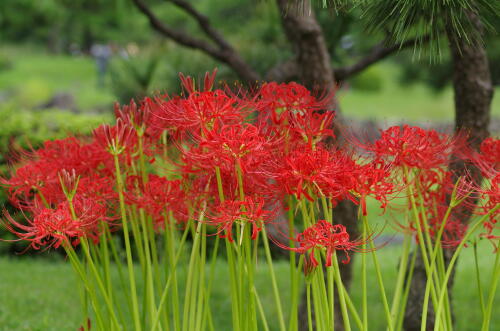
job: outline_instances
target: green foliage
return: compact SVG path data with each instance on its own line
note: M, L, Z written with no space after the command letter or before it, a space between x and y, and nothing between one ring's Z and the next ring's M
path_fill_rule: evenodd
M5 55L0 53L0 72L5 71L11 69L12 65L12 62L10 58Z
M150 88L151 88L154 77L157 70L160 58L159 56L151 56L153 57L139 59L135 58L122 59L114 63L110 71L112 86L114 92L120 102L125 103L136 98L143 98L151 92Z
M364 9L364 14L368 19L369 30L388 31L395 42L401 43L410 38L415 37L418 45L422 46L429 37L431 55L440 55L443 32L446 32L454 38L464 39L472 43L482 39L472 16L477 16L486 26L490 26L489 19L491 15L497 18L500 13L500 2L488 0L369 0L357 0Z
M47 44L52 51L67 50L71 43L79 44L85 49L89 48L94 41L108 41L119 42L124 41L132 36L138 39L147 31L146 21L140 19L140 14L131 12L126 0L35 0L2 0L2 6L0 6L0 36L3 40L16 42L27 41ZM121 33L126 25L128 34Z

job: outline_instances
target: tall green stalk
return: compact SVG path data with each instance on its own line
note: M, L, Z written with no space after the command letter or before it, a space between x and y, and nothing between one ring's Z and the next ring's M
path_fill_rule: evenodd
M136 331L142 330L142 326L141 326L139 309L136 285L134 270L133 259L131 250L131 246L128 225L127 214L125 206L124 193L123 195L124 188L119 161L118 154L113 154L114 161L115 167L117 188L119 197L120 211L122 222L126 253L128 271L129 281L132 303L132 313L134 324Z

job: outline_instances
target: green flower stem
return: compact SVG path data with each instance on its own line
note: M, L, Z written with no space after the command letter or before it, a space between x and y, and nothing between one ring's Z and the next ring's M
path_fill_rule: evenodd
M153 310L156 310L155 295L155 283L158 287L160 284L160 275L159 270L155 236L154 232L153 225L150 219L145 220L144 211L140 209L140 214L144 236L144 253L146 257L146 266L147 282L149 294L150 310L150 314L154 315ZM136 130L138 137L139 166L142 180L144 186L148 181L148 176L146 166L144 150L144 126Z
M442 254L441 241L442 234L444 233L445 226L447 222L452 210L455 205L454 199L456 195L456 193L458 182L455 186L452 194L450 203L444 216L437 234L435 241L434 249L432 251L430 271L430 274L434 274L437 256ZM431 290L432 282L428 281L426 285L426 289L424 297L423 306L421 325L421 330L425 330L426 327L429 298L429 293ZM444 264L442 265L438 263L438 284L443 280L439 278L439 274L444 275ZM435 297L433 300L435 305L437 300ZM439 287L437 289L439 292ZM446 310L449 312L449 309Z
M361 254L361 271L362 293L362 323L363 327L362 330L367 331L368 329L368 313L367 296L368 292L367 287L367 261L366 254ZM362 239L363 243L362 247L363 251L367 252L367 243L366 245L368 229L365 222L362 222Z
M308 327L309 331L313 331L312 308L311 310L311 284L308 282L306 286L307 308L308 323Z
M330 315L330 319L331 329L334 330L335 320L335 289L334 272L331 267L327 268L328 298L328 303Z
M42 201L42 202L45 207L46 208L50 208L50 206L47 201L45 197L42 192L35 187L33 187L34 191L36 191L36 192Z
M172 213L170 210L169 214L169 218L165 217L165 237L164 235L166 241L167 255L169 263L169 268L168 270L169 278L172 277L173 285L171 302L173 307L173 329L176 331L180 330L180 324L179 301L176 264L174 242L175 244L175 233L170 221L172 221ZM188 227L185 228L185 234L189 233L188 232Z
M135 278L133 262L129 232L126 208L125 209L124 193L123 195L124 187L120 167L118 155L113 154L115 166L117 187L119 197L120 211L122 220L124 237L127 260L127 262L130 290L132 300L132 312L135 329L137 331L142 330L138 302Z
M349 310L357 326L360 330L363 330L364 328L363 322L362 322L358 313L344 285L343 288L343 289L346 301L347 307Z
M316 330L327 330L327 325L325 325L325 319L329 318L328 314L324 310L325 306L321 303L321 297L325 294L320 289L318 284L318 280L319 274L316 269L313 274L311 278L311 283L312 297L314 305L314 312L316 324Z
M349 317L347 310L346 303L346 301L344 293L344 287L341 279L340 270L337 257L336 251L334 250L332 258L333 262L333 266L335 273L335 279L337 283L337 287L340 303L341 312L343 317L344 323L344 327L345 331L350 331L351 329Z
M437 304L436 320L434 328L435 331L438 331L439 325L438 321L441 319L441 314L444 307L444 298L446 291L447 285L455 264L461 251L465 245L470 236L484 223L489 216L500 208L500 204L499 204L493 208L486 214L477 221L474 224L465 235L456 250L451 259L444 277L440 291L438 305Z
M105 278L109 292L110 299L111 299L114 306L115 306L122 325L125 324L125 320L122 307L120 304L115 305L113 299L116 292L113 285L111 274L111 258L115 258L109 251L113 252L113 242L109 234L109 227L107 223L103 223L103 238L101 238L100 244L105 242L108 257L106 259L107 266L104 269ZM122 286L122 290L126 288L121 267L121 261L117 265L120 281L120 285ZM128 295L127 291L123 291L125 295L127 304L130 304L130 298Z
M263 240L265 251L265 253L270 272L272 286L278 315L278 319L281 331L285 331L286 330L280 296L275 273L274 270L271 254L268 240L267 233L264 225L262 228Z
M397 319L396 329L397 331L401 331L403 326L404 316L408 299L410 289L416 260L417 254L418 253L414 252L411 261L409 269L405 287L401 303L401 307L398 312Z
M232 249L232 244L226 236L225 243L228 260L228 266L230 273L231 299L233 330L238 331L240 330L239 293L237 283L237 276L235 268L233 252ZM218 190L219 198L220 202L224 202L225 200L222 183L221 175L219 167L215 167L216 178Z
M426 247L426 240L424 237L420 222L420 219L412 185L408 185L408 193L414 215L417 231L417 235L418 241L421 251L422 258L426 272L427 278L427 282L430 283L431 298L434 306L438 305L437 304L437 292L440 290L435 288L439 285L439 280L435 274L435 273L431 271L429 260L428 252L432 251ZM408 170L405 166L404 171L406 178L409 178Z
M298 331L298 315L299 293L299 278L304 259L304 255L301 253L297 267L294 266L293 270L291 270L295 275L294 279L294 283L292 285L292 299L290 313L289 331Z
M115 260L115 264L117 268L121 287L123 293L124 293L130 310L132 310L132 304L130 294L126 289L127 287L125 280L125 277L123 272L121 260L119 256L117 251L116 246L110 232L109 227L105 227L105 234L110 247L113 258Z
M324 321L325 326L328 330L332 329L331 324L331 315L328 296L328 292L324 282L326 278L322 267L318 268L319 272L319 276L317 276L317 287L319 291L317 294L320 300L321 304L322 316ZM320 262L321 265L321 259ZM314 291L313 294L314 296Z
M93 274L96 281L99 289L101 292L108 309L109 313L111 317L112 321L119 330L120 325L116 317L114 308L110 299L107 293L106 289L97 269L90 254L89 247L86 238L81 238L81 245L85 255L89 264L90 269Z
M144 248L142 237L139 225L139 222L134 221L138 219L136 211L136 206L132 206L131 208L125 208L126 212L128 209L128 220L132 220L128 223L131 227L133 237L136 245L135 246L139 264L144 276L146 273L146 265L144 253L145 249Z
M446 321L447 329L452 330L453 328L453 323L451 313L451 306L448 293L448 286L446 286L445 291L445 299L444 303L445 305L444 310L445 308ZM442 249L439 250L438 259L438 273L440 276L440 282L442 282L442 277L444 277L446 269L445 264L444 258L443 251Z
M379 263L375 248L373 241L370 241L370 248L373 261L375 268L378 283L383 304L389 331L393 331L393 323L386 294L385 288ZM367 231L371 231L367 219L367 217L363 214L362 219L364 227L366 227Z
M101 329L105 329L104 324L102 320L102 311L99 300L97 299L96 292L93 287L89 280L88 276L85 271L85 269L82 265L77 256L70 243L63 246L70 261L73 268L79 276L81 280L87 294L90 298L90 301L94 311L98 324ZM87 321L85 319L83 324L86 328Z
M184 331L193 330L189 329L190 319L191 304L193 293L196 288L196 284L195 279L199 270L196 269L196 263L198 260L199 251L198 251L200 243L202 223L204 214L201 212L196 228L195 235L193 239L193 245L190 259L188 267L188 273L187 277L184 307L182 329ZM204 211L206 208L206 202L204 202Z
M225 200L223 189L221 176L220 169L219 167L215 167L216 177L217 184L219 197L220 202L224 202Z
M335 318L335 298L334 292L335 290L334 273L331 268L327 268L328 296L327 294L328 300L330 328L334 330ZM332 210L328 205L327 198L323 195L321 195L321 200L324 214L326 219L329 223L333 223L333 214Z
M82 237L80 240L80 244L85 254L86 260L92 272L104 299L108 310L111 317L110 326L113 330L113 324L119 329L120 325L116 317L112 301L110 295L110 289L105 286L91 256L89 246L86 238ZM77 221L78 219L76 215L73 203L73 195L67 195L70 212L73 220ZM67 251L75 252L69 243L69 248ZM94 255L98 255L98 251L94 251ZM77 257L74 261L79 261ZM109 277L109 271L108 274L104 276Z
M410 252L411 242L411 237L406 233L404 237L403 248L403 252L402 254L397 277L394 295L392 300L391 311L391 317L396 329L397 319L398 313L401 306L401 297L404 289L405 275L407 271L408 265L408 260Z
M79 294L81 303L82 313L82 321L83 331L89 331L87 324L87 320L89 316L88 307L88 296L85 285L84 286L83 282L79 282ZM73 269L75 269L73 266L72 264Z
M108 243L106 233L107 224L103 222L99 225L101 225L101 230L103 234L100 239L99 243L101 251L101 255L103 258L103 270L105 277L106 288L108 289L108 295L113 306L113 289L111 280L110 263L110 257Z
M488 293L489 293L488 301L485 310L483 320L482 331L486 331L490 330L490 323L494 300L497 288L498 283L500 280L500 249L497 249L496 253L494 266L493 269L493 273Z
M210 314L211 316L210 307L210 300L212 285L215 274L215 268L217 260L217 255L219 246L220 238L219 236L216 236L214 247L210 264L210 274L207 286L206 285L205 307L208 308L204 310L203 318L202 329L206 329L206 321Z
M206 250L206 241L207 237L206 230L206 226L207 225L203 224L202 229L200 261L198 266L200 271L199 274L199 287L198 300L196 310L196 324L195 330L201 330L201 326L203 321L204 314L204 310L208 310L208 305L204 306L205 302L209 302L209 298L206 292L207 285L205 284Z
M226 236L225 240L227 256L228 256L228 265L230 273L231 298L232 311L233 323L233 330L240 331L239 295L237 283L237 274L235 268L234 255L233 257L232 244Z
M171 276L176 274L171 272L169 274L162 293L158 307L157 314L154 319L152 324L151 331L155 331L166 300L168 294L168 290L173 277ZM178 251L172 264L171 268L175 269L179 260L182 251L189 231L189 226L185 229L179 245ZM177 325L179 328L180 326L178 323ZM173 330L178 330L177 328Z
M298 331L298 307L296 297L298 297L298 288L296 284L298 277L296 266L296 254L293 250L289 250L290 279L292 304L290 309L289 328L290 331ZM294 221L293 202L293 198L290 194L288 197L288 213L287 211L289 230L289 247L294 247Z
M155 291L154 289L153 274L150 247L149 242L154 239L149 238L148 233L144 210L140 208L139 213L142 230L144 249L145 249L144 254L146 265L145 292L146 290L146 309L148 313L150 321L152 322L156 314Z
M475 269L477 285L477 288L479 296L481 312L483 316L483 320L484 319L485 313L485 307L484 298L481 279L480 274L478 258L477 249L477 242L474 242L473 247Z
M246 264L246 285L245 291L248 291L247 298L248 309L245 310L246 314L247 324L249 330L257 330L257 325L255 313L255 307L254 296L252 292L254 272L254 268L255 264L252 260L251 238L250 229L245 233L245 227L249 227L249 223L243 222L241 223L240 246L243 242L242 251L242 255L240 258L241 263ZM241 160L237 157L235 166L237 181L238 181L239 197L241 201L245 201L245 197L243 181L243 174L241 164ZM262 226L264 229L265 225ZM243 282L241 284L243 287ZM241 273L242 277L243 273Z
M252 288L255 298L257 306L261 319L263 325L264 331L269 331L269 328L265 314L262 304L255 287Z

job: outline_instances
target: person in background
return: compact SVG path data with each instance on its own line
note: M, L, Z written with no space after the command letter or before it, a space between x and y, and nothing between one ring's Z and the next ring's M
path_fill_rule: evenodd
M99 88L105 86L105 76L107 71L109 60L112 54L112 51L110 46L106 44L94 44L91 48L90 52L93 58L95 59L98 78L97 84Z

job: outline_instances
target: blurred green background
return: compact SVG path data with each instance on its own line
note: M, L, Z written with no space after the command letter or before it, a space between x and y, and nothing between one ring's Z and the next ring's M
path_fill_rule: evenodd
M231 69L199 51L185 48L156 34L150 27L147 20L128 0L0 0L0 175L8 173L8 165L20 148L36 148L45 140L90 133L98 124L112 120L114 102L126 103L131 99L155 93L179 93L178 72L198 77L215 67L219 69L218 80L232 83L238 79ZM433 125L451 124L454 112L450 57L444 47L442 57L432 59L411 49L402 51L370 67L342 84L336 92L342 112L354 127L363 129L362 123L374 123L383 126L404 122ZM24 249L22 244L0 241L0 260L0 330L75 330L79 319L78 292L68 265L49 252L34 254L47 258L34 260L11 255ZM262 76L277 63L292 56L292 51L283 31L278 11L273 1L225 0L192 0L193 6L206 16L251 66ZM317 15L325 34L334 68L353 64L381 37L366 33L365 24L356 12L336 14L330 10L318 10ZM172 26L203 40L207 40L195 22L183 12L164 1L152 0L147 2L156 15ZM494 123L500 116L500 40L496 34L490 32L485 38L496 93L491 107ZM462 260L455 284L454 300L466 302L474 301L473 270L466 266L473 262L470 250ZM219 273L215 297L218 325L229 325L230 316L223 271ZM457 329L474 331L481 318L478 308L472 314L466 305L456 306ZM386 284L390 292L396 269L399 246L392 246L380 252L388 275ZM105 47L108 52L104 71L98 72L96 47ZM373 320L382 315L380 300L375 295L369 298ZM481 268L488 274L490 247L482 245ZM0 189L0 205L8 209L5 192ZM264 298L265 307L272 308L272 299L270 295ZM286 273L287 264L279 261L278 266ZM13 238L0 229L0 238ZM286 289L287 276L283 274L280 279ZM355 285L353 297L359 300ZM261 283L264 293L268 284ZM500 325L497 317L492 325ZM374 324L373 330L382 330Z

